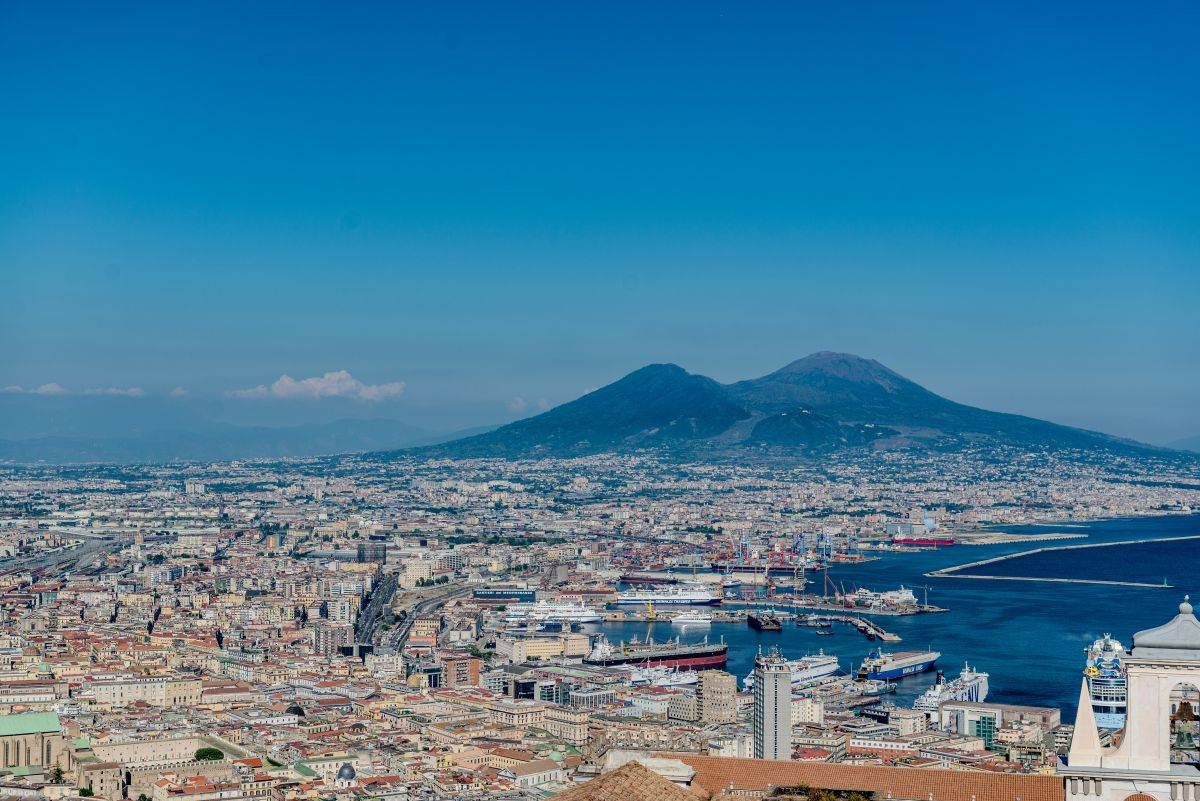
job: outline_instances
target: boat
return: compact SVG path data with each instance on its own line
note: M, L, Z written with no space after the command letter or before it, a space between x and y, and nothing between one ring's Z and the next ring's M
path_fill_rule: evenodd
M601 635L596 641L591 651L583 660L584 664L601 666L634 665L649 667L660 665L672 666L687 670L697 670L725 667L727 660L728 645L723 641L711 644L706 637L701 643L685 644L677 640L669 640L663 643L630 641L614 645Z
M504 623L515 624L530 622L544 623L548 622L567 623L595 623L603 620L603 616L595 610L581 603L564 602L547 600L540 600L532 604L516 604L509 607Z
M830 629L826 628L821 628L816 631L816 636L833 636L834 632Z
M1126 693L1126 676L1123 661L1126 654L1122 644L1106 633L1088 648L1084 673L1097 725L1109 729L1124 729L1125 723L1127 698Z
M747 621L750 627L759 631L782 631L782 624L778 616L771 612L752 612L747 614Z
M860 680L889 680L917 674L933 669L941 653L934 651L912 651L885 653L876 647L865 659L856 673L856 678Z
M719 605L723 597L709 585L699 582L685 582L669 586L657 585L650 589L636 589L617 592L616 603L622 605L644 605L652 604L656 606L669 605Z
M946 681L943 672L938 670L936 683L913 703L913 709L923 712L932 717L937 715L942 703L958 701L979 702L985 701L988 693L988 673L975 671L969 665L965 665L960 675L951 681Z
M832 621L825 617L821 617L815 614L809 614L802 617L796 617L796 626L805 626L825 629L832 628Z
M786 661L792 672L792 689L806 687L836 674L840 668L838 658L834 655L825 655L822 649L817 655L807 655L799 659ZM744 686L748 691L754 687L753 671L743 681Z
M663 687L686 686L693 685L698 682L698 676L695 671L687 670L681 670L675 667L659 665L659 666L633 668L630 673L630 685L637 687L644 686Z
M896 545L931 547L942 547L955 545L956 541L950 537L919 537L898 535L893 537L892 543Z
M711 616L697 611L686 611L678 614L671 618L671 624L681 626L709 626L713 623Z

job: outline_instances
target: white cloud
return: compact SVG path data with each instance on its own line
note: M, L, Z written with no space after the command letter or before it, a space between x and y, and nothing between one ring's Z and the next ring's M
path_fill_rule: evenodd
M539 398L537 402L537 408L541 411L545 411L550 409L551 405L547 399L543 398Z
M522 397L516 396L507 403L507 407L510 412L518 413L524 411L528 406L528 402Z
M90 388L83 391L83 395L97 395L108 396L131 397L143 397L144 391L139 387L130 387L126 388L114 387L103 387L101 388Z
M177 386L168 393L170 397L175 398L179 398L186 397L190 394L188 390L180 386Z
M51 382L33 388L27 389L19 385L12 385L4 387L1 391L8 394L34 394L53 395L66 394L66 390L61 385Z
M343 397L362 401L373 402L396 398L404 393L406 386L404 382L392 382L370 385L356 379L347 371L342 370L326 373L321 376L297 380L285 374L270 385L261 385L246 389L236 390L226 393L231 397L245 399L262 399L267 398L317 400L326 397Z

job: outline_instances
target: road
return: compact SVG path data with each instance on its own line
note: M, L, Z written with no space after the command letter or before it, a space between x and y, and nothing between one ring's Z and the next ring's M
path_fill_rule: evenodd
M470 592L471 586L449 586L437 594L417 602L407 614L401 625L387 634L382 644L398 650L403 648L415 619L421 615L427 614L439 608L451 599L462 596Z

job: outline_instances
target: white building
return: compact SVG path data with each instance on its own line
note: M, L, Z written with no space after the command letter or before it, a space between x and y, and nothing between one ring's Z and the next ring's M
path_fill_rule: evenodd
M786 760L791 758L791 668L775 648L767 654L759 654L755 659L753 721L754 757L760 759L773 759Z
M1200 683L1200 625L1186 596L1177 616L1165 625L1135 633L1131 655L1126 658L1128 710L1124 737L1117 747L1102 747L1086 681L1081 686L1079 708L1066 766L1059 767L1064 780L1067 801L1200 801L1200 772L1194 765L1171 762L1176 735L1171 726L1172 698L1192 694Z

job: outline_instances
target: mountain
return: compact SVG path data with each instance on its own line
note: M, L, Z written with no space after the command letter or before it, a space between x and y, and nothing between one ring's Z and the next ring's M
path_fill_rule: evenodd
M173 428L90 435L74 433L45 435L16 439L0 439L0 461L28 463L149 463L179 461L216 461L240 459L315 456L404 447L431 440L430 432L394 420L378 419L345 419L326 423L281 427L247 426L213 423L180 429Z
M425 453L455 457L572 455L653 447L687 448L691 454L720 453L749 449L813 455L851 448L923 447L950 450L979 445L1127 452L1158 450L1133 441L1017 415L982 410L943 398L871 359L843 353L820 352L798 360L762 377L725 385L670 364L650 365L569 403L487 433L421 450Z
M1168 444L1167 447L1174 449L1186 451L1200 452L1200 435L1182 439Z
M640 369L611 384L534 417L521 420L483 434L426 449L430 453L469 456L555 455L566 456L642 447L669 445L716 436L750 415L719 383L706 377L694 375L673 364L652 364Z

